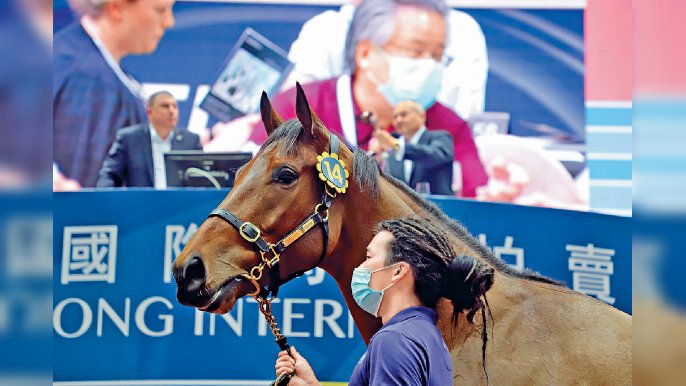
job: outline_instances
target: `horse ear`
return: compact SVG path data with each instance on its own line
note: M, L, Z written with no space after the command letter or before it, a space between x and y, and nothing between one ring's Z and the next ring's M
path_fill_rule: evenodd
M261 97L260 106L260 110L263 123L268 135L269 135L280 125L285 121L273 110L270 102L266 92L264 90Z
M311 109L307 100L304 92L300 84L297 81L296 86L297 91L296 100L296 114L299 120L303 126L306 132L314 137L316 128L320 122L319 118L316 115Z

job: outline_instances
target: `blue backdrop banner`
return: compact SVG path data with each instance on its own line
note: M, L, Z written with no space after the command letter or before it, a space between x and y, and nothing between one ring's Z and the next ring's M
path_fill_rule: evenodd
M256 303L250 299L241 299L230 313L222 316L203 313L177 303L170 267L172 262L209 213L228 191L191 190L121 191L62 193L54 195L54 297L53 301L54 377L56 384L102 384L106 381L125 381L115 384L235 385L264 384L273 377L277 348ZM570 287L603 300L627 312L631 313L631 219L606 215L442 198L434 198L435 202L450 216L461 221L499 256L514 266L530 268L567 283ZM322 381L346 382L365 347L334 280L317 268L284 286L274 304L274 312L281 329L308 359Z

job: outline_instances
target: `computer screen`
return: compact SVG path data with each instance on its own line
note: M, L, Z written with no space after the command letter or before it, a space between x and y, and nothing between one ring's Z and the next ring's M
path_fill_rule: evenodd
M240 167L249 162L252 157L252 153L244 152L209 153L201 151L192 150L188 151L173 151L164 153L167 182L167 187L213 187L218 189L224 187L232 187L234 183L236 172Z

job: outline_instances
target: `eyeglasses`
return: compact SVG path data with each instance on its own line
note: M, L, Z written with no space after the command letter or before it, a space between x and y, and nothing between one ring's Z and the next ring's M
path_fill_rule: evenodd
M433 51L422 49L418 49L399 45L395 43L388 42L383 50L390 55L411 58L431 58L445 67L449 66L455 58L442 52Z

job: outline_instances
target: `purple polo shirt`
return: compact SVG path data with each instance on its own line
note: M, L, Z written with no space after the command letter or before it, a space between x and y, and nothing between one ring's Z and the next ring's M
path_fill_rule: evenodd
M453 384L452 364L450 354L436 325L437 315L435 310L422 306L408 308L400 312L384 325L371 339L367 351L356 365L348 386L371 385L411 385L444 386Z

